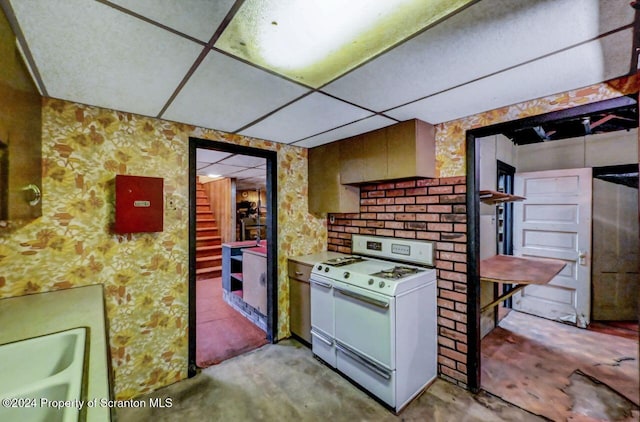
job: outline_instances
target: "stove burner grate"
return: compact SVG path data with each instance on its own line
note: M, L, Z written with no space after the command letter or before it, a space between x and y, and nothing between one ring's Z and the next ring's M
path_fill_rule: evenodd
M380 271L370 275L382 278L396 280L424 271L424 270L418 268L402 266L396 266L391 268Z
M338 267L360 262L367 260L358 256L347 256L345 257L340 257L327 260L322 263L323 264Z

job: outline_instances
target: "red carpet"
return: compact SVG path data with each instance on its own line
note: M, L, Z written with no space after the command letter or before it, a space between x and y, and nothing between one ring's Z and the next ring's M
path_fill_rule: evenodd
M196 364L200 367L210 366L257 348L267 343L266 333L256 326L241 314L224 302L222 295L221 278L197 280L196 287Z

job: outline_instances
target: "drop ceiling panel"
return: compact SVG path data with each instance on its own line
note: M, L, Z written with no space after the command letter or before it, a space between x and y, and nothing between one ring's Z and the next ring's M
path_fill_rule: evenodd
M402 120L417 118L434 123L439 123L521 102L587 86L624 75L628 72L629 60L629 49L631 45L632 30L628 29L556 54L475 82L413 103L387 112L392 117Z
M45 0L26 1L15 1L11 3L49 95L53 97L119 110L123 110L146 115L157 115L202 49L200 45L99 3L80 0L53 1Z
M323 88L323 91L376 111L382 111L474 80L593 38L601 34L632 22L634 15L633 10L626 1L612 0L540 0L521 2L509 0L483 0L436 26Z
M371 112L351 105L320 93L313 93L267 117L261 121L241 132L242 135L255 137L279 142L290 143L363 118L370 116Z
M329 131L294 143L294 145L302 147L311 148L320 145L360 134L384 127L396 123L396 121L379 115L373 116Z
M206 149L197 149L197 161L212 163L217 162L225 158L230 157L231 153L221 151Z
M239 172L233 174L232 177L239 178L257 178L264 177L266 176L265 171L266 170L258 169L246 169Z
M256 68L247 65L237 60L212 50L197 69L164 114L163 118L229 132L233 132L279 107L308 92L308 89Z
M256 167L262 165L266 163L266 159L261 157L250 156L244 155L234 155L222 161L220 164L229 165L239 166L244 167Z
M202 171L206 174L213 174L223 176L229 176L240 171L246 169L242 167L231 166L218 164L213 164L198 170Z
M110 0L114 3L185 34L191 36L204 42L208 42L235 2L234 0L182 0L178 2L174 0Z

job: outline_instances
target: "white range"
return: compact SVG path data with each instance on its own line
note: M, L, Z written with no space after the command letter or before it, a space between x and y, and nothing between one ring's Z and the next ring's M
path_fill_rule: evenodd
M353 235L352 250L354 255L314 264L311 274L311 322L312 350L315 355L383 402L397 413L426 388L437 376L436 272L434 268L434 246L433 242L373 236Z

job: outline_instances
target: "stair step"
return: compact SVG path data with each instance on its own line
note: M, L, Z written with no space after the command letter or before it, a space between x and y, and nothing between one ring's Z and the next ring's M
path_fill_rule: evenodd
M222 249L222 245L214 245L210 246L200 246L196 247L196 252L210 252L219 251Z
M217 245L205 246L197 246L196 249L196 258L199 258L213 256L221 256L221 244ZM205 249L207 248L216 248L214 249Z
M221 260L217 260L219 261L196 262L196 269L210 268L215 267L221 267L222 264Z
M210 273L221 272L222 266L215 266L213 267L206 267L198 269L196 269L196 275L208 274Z
M206 236L208 237L197 238L196 241L196 247L220 245L221 241L220 236Z
M221 249L221 239L214 214L211 210L209 199L201 182L196 183L196 278L199 279L221 277L222 262Z
M218 255L220 254L216 255L209 255L204 257L196 258L196 262L203 262L210 261L221 260L222 259L222 255Z
M201 236L214 235L218 235L218 228L214 226L215 227L197 227L196 230L196 235L197 237Z
M221 236L196 236L196 240L201 241L221 241Z

